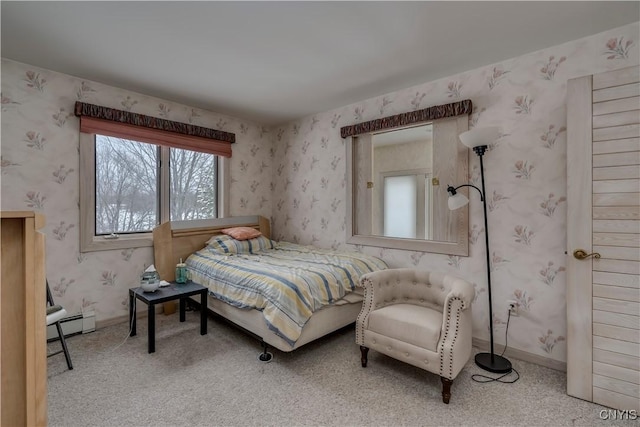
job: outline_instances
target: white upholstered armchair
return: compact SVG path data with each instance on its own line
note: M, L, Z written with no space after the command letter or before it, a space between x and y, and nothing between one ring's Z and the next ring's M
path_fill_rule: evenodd
M471 305L474 294L473 286L465 280L450 275L406 268L377 271L362 276L360 284L365 288L363 305L356 322L356 343L360 345L362 367L366 367L369 348L394 358L439 375L443 384L442 394L444 403L449 403L452 382L470 358L472 343L472 320Z

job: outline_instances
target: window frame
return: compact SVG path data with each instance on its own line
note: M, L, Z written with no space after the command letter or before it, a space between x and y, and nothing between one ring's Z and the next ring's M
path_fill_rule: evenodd
M98 251L124 249L153 246L153 237L152 232L139 232L128 234L121 234L115 239L100 235L96 235L95 219L96 199L95 133L88 133L80 132L79 151L80 159L79 163L80 193L79 197L80 219L79 231L80 235L80 253ZM157 144L153 144L160 148L159 187L158 204L159 202L160 224L170 220L170 175L168 171L170 155L170 147ZM217 186L218 218L228 217L229 184L230 179L228 158L218 155L217 180ZM131 140L137 140L131 136Z

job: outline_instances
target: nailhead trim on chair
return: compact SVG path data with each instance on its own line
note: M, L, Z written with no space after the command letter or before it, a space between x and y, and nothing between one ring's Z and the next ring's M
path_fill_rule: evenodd
M363 306L356 320L356 343L360 345L364 345L364 326L369 314L371 313L373 302L373 288L372 290L373 285L371 280L364 278L361 283L364 287L364 291Z
M453 380L453 356L452 351L455 345L459 332L460 313L464 304L460 298L451 298L448 303L447 310L447 314L445 331L445 335L441 341L440 348L440 375L450 380ZM459 301L460 303L455 314L455 320L456 322L454 334L451 340L451 345L447 353L446 357L448 364L448 375L445 375L445 344L447 341L450 328L451 318L451 308L454 301Z

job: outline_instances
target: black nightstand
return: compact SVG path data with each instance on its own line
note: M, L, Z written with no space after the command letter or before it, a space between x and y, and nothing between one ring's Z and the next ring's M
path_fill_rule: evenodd
M179 299L180 322L185 322L186 300L189 296L200 294L201 298L200 316L201 318L200 334L204 336L207 332L207 288L201 285L191 282L184 284L178 284L173 282L168 286L159 288L154 292L144 292L141 287L129 288L129 324L131 332L130 336L136 336L136 298L148 304L148 352L151 353L155 352L155 305L157 304Z

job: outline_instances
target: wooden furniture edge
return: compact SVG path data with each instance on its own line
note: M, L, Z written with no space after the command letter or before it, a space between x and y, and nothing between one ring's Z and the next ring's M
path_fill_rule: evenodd
M0 323L20 317L19 324L13 326L13 333L6 339L0 330L0 349L4 350L2 357L2 381L0 381L0 395L4 397L0 402L0 420L5 422L9 419L21 424L37 426L47 425L47 378L45 292L45 235L39 230L45 227L45 215L32 211L3 211L0 214L3 229L0 233L3 238L0 258L15 261L13 254L19 254L19 264L3 265L1 282L9 283L13 286L4 286L3 290L25 286L21 294L1 292L8 298L0 303ZM5 359L8 350L24 360L24 365L16 368L9 360ZM2 308L3 304L5 309L11 305L20 307L18 312L9 313L9 319ZM17 379L24 387L25 395L15 392L16 384L12 382ZM24 407L12 405L16 400L22 400ZM11 376L5 375L9 370L13 371ZM15 296L20 296L20 300L15 301ZM5 395L10 398L4 400Z

